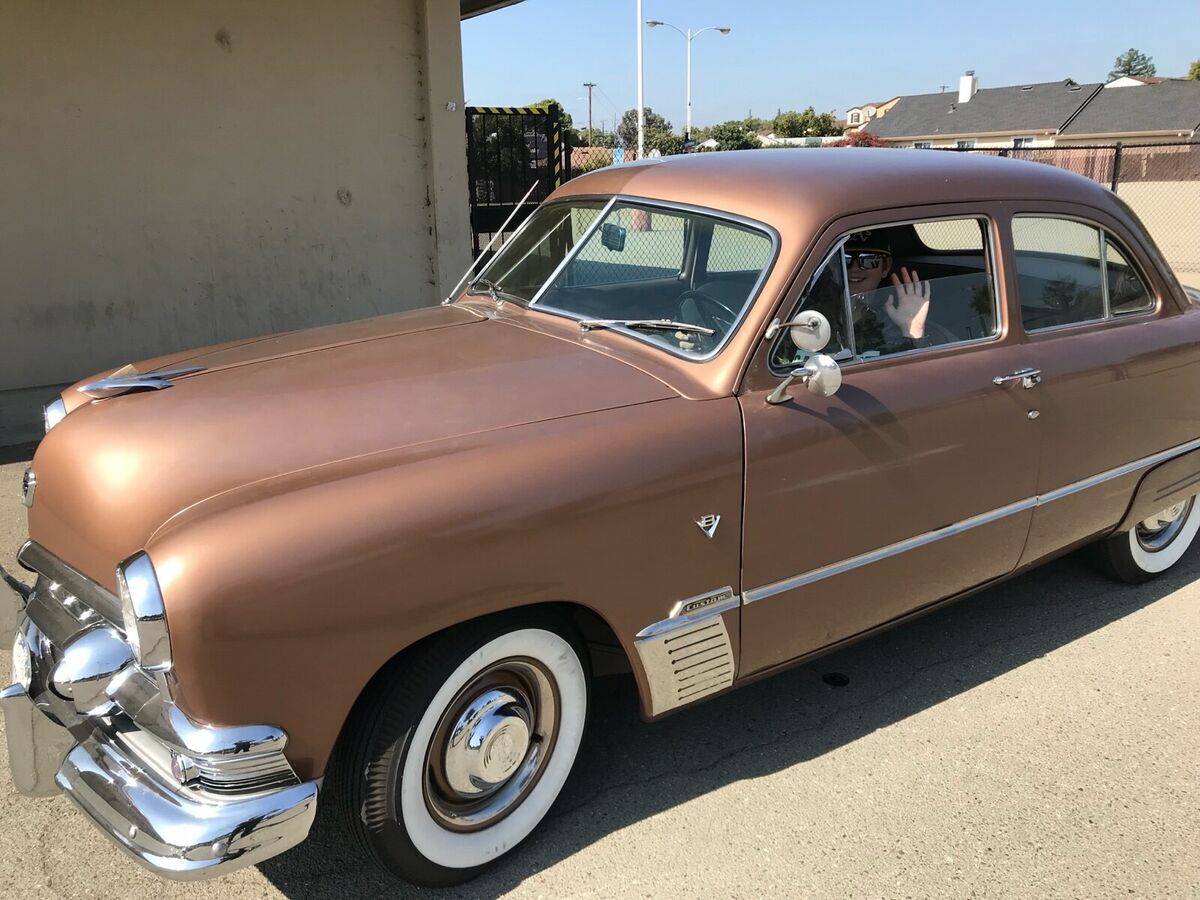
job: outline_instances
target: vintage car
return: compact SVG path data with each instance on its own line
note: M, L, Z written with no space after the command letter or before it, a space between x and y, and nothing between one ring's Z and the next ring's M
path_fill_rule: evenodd
M1187 296L1130 210L1104 186L1046 165L926 151L852 149L704 154L607 168L571 181L548 198L461 291L436 308L174 354L87 379L55 399L23 489L31 538L18 553L34 584L12 580L19 606L12 684L2 693L13 778L23 793L65 792L102 832L155 872L180 880L216 875L279 854L307 837L318 802L338 808L369 857L400 877L431 886L464 881L522 842L545 816L570 773L583 737L593 676L631 670L645 719L654 719L879 631L1085 544L1117 578L1140 582L1178 562L1200 528L1200 305Z

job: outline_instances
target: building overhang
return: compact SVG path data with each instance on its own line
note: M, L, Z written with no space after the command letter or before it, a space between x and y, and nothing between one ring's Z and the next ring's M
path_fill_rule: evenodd
M460 0L460 18L465 19L513 5L523 0Z

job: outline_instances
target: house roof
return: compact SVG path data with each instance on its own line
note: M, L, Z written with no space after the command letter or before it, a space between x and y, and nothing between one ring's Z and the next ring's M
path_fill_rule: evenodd
M1191 132L1200 127L1200 81L1173 79L1147 83L1141 86L1117 87L1100 91L1062 132L1064 136L1123 134L1138 134Z
M465 19L521 2L523 0L460 0L460 18Z
M885 116L871 120L865 129L882 138L898 138L1057 131L1103 86L1099 83L1081 84L1067 78L1063 81L979 89L967 103L958 103L958 94L954 91L901 97Z

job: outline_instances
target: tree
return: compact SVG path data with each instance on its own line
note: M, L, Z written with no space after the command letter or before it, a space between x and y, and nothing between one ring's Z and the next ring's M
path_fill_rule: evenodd
M1189 80L1200 80L1200 59L1192 61L1186 77Z
M732 120L718 125L712 126L709 130L709 137L717 142L717 150L732 150L751 149L760 147L761 143L756 132L746 128L745 121Z
M802 112L791 111L782 111L776 115L771 126L776 136L792 138L816 136L836 136L842 133L832 113L817 113L811 105Z
M628 109L623 115L616 130L624 146L632 148L637 148L637 109ZM646 134L652 131L658 131L673 132L673 125L661 115L655 112L649 107L644 108L644 130Z
M828 147L880 147L884 146L878 137L874 133L858 130L837 141L824 145Z
M614 133L597 128L588 129L584 128L579 131L579 141L577 145L607 148L611 148L615 146L617 137Z
M646 130L644 137L645 147L647 152L657 149L662 156L683 153L683 137L672 132L660 129Z
M537 108L545 108L556 104L559 108L559 120L561 129L570 141L572 146L578 146L581 140L579 132L574 129L572 117L561 103L553 98L547 98L528 105Z
M1156 72L1156 68L1151 57L1144 54L1133 47L1116 57L1113 70L1108 74L1108 81L1127 76L1153 76Z

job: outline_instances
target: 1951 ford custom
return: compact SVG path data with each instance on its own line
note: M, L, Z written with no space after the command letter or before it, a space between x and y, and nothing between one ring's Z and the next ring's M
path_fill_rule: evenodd
M176 354L85 379L47 406L47 431L24 482L30 537L18 560L37 577L32 587L10 578L20 608L11 684L2 695L13 777L24 793L64 792L112 839L152 870L174 879L211 876L276 855L306 838L318 803L336 805L371 857L396 874L426 885L470 878L530 835L564 786L583 736L592 674L630 668L650 720L889 626L1085 544L1116 577L1139 582L1176 563L1200 529L1200 305L1181 288L1131 212L1103 186L1044 165L919 150L778 151L700 155L614 167L576 179L551 196L464 289L438 308Z

